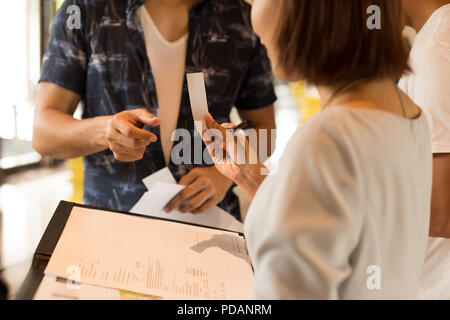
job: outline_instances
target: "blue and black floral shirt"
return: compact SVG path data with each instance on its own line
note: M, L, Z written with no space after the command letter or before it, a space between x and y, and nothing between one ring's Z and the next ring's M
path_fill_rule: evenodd
M50 82L79 94L82 98L83 118L111 115L127 110L145 107L150 112L158 116L158 104L155 85L137 12L145 0L66 0L56 18L43 62L43 69L40 81ZM264 48L251 28L250 17L250 6L242 0L202 0L191 9L189 17L189 33L185 73L202 71L205 75L206 88L208 97L209 111L218 122L229 122L230 111L233 106L245 110L263 108L272 104L276 99L273 88L271 67ZM147 148L142 160L131 163L116 161L110 149L84 157L84 201L91 205L126 211L130 210L146 190L141 180L166 165L159 140ZM177 127L189 130L194 137L194 125L185 78ZM239 205L236 197L230 190L220 206L235 216L239 216ZM73 5L79 6L81 16L81 29L69 28L67 22L70 15L68 8ZM206 166L206 162L198 165L188 164L176 165L170 162L169 167L178 180L196 166ZM159 127L146 128L159 136ZM198 133L191 142L193 149L195 139L200 139Z

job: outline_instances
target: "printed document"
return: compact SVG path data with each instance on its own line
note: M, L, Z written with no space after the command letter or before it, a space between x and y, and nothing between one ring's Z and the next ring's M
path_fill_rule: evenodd
M45 271L46 274L75 280L83 284L123 290L170 299L250 299L253 276L251 264L247 252L244 238L237 233L189 225L175 222L78 207L74 207Z

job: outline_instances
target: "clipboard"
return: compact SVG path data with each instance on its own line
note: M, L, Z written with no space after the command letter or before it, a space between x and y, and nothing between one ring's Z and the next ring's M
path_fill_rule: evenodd
M74 207L78 207L103 211L107 212L127 215L141 217L149 219L159 220L195 226L203 228L224 231L229 231L229 230L211 227L206 227L202 225L184 222L179 222L167 219L136 214L117 210L113 210L86 205L83 205L65 201L61 201L55 211L33 255L32 264L23 283L20 288L16 296L16 300L32 300L44 276L44 271L55 249L61 235L64 229L68 219ZM245 238L243 233L240 233L232 231L240 236Z

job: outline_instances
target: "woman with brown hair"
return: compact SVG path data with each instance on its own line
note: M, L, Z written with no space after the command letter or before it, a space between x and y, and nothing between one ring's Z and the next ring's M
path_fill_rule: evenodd
M297 299L364 299L411 298L416 290L424 258L428 230L431 189L431 155L430 134L425 115L397 86L395 81L408 71L408 53L401 36L401 3L397 0L256 0L253 7L252 20L254 28L266 46L277 76L288 81L305 80L318 88L323 111L299 128L287 146L277 171L267 177L261 174L262 164L252 165L219 159L223 145L204 138L219 170L238 184L253 200L245 221L245 232L255 272L254 298ZM224 135L228 125L220 126L208 115L208 127L220 130ZM369 28L368 19L379 19L382 28ZM224 145L233 143L228 139Z

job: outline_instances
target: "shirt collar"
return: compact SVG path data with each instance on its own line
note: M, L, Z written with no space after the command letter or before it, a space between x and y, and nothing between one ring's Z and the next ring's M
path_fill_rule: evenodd
M135 26L134 19L134 15L138 8L145 4L145 0L128 0L127 8L126 12L127 16L127 24L130 26ZM194 8L209 0L201 0L192 8Z
M145 3L145 0L128 0L127 11L127 13L131 12L135 12L134 11Z

